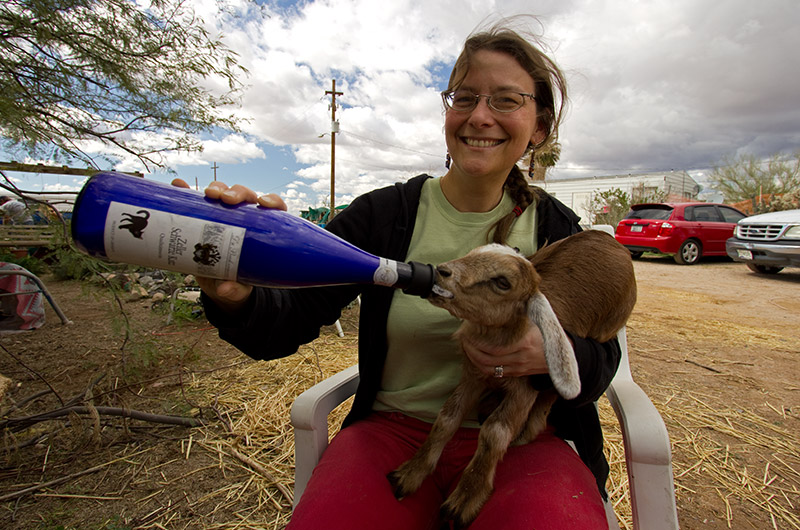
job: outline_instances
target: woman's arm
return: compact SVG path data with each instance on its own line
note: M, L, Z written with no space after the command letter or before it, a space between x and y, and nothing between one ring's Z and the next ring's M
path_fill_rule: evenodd
M275 359L295 353L300 345L316 340L322 326L331 325L341 316L341 309L357 297L359 293L357 286L292 289L274 289L255 287L245 305L233 312L223 310L204 293L201 298L210 323L218 328L220 337L254 359Z
M575 398L565 402L572 406L581 406L598 400L607 389L614 377L619 366L621 355L620 345L616 338L604 343L591 339L580 338L567 333L573 344L578 365L581 384L581 393Z
M292 354L301 346L318 338L321 326L334 324L341 315L341 310L360 294L363 286L347 285L346 286L286 289L254 287L242 305L232 308L204 291L202 299L210 323L219 329L220 337L255 359L274 359ZM338 215L328 226L329 230L358 247L369 251L370 230L374 224L371 220L372 205L370 201L356 199L349 207Z

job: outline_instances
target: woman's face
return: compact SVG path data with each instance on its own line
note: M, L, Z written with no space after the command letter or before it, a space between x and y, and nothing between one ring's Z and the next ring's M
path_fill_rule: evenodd
M528 97L521 109L508 113L500 113L489 108L486 98L481 98L478 104L472 111L460 112L448 108L445 119L445 133L447 146L452 159L451 172L456 171L468 176L497 178L502 184L513 166L523 155L529 143L537 144L544 136L544 132L538 129L536 115L536 103ZM474 54L468 73L458 88L468 90L475 94L492 95L504 89L529 94L534 92L534 80L511 55L500 52L481 50Z

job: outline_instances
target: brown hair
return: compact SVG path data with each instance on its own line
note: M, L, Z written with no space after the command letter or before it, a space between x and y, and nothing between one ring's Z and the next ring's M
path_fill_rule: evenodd
M537 108L537 121L546 133L544 138L538 145L529 145L525 153L553 144L558 139L558 131L562 118L567 99L566 80L559 67L537 47L540 40L531 34L528 40L518 32L510 28L506 20L486 30L474 33L467 39L451 73L448 90L456 89L466 77L473 57L476 52L484 50L506 53L515 59L528 73L534 80L534 92ZM517 207L510 213L498 221L489 231L493 242L504 244L514 220L535 200L527 181L519 167L515 165L510 172L504 185Z

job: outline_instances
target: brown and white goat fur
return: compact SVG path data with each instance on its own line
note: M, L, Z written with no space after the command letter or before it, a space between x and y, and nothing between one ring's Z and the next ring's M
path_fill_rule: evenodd
M580 393L580 381L573 347L563 330L603 342L610 340L625 324L636 302L636 284L630 253L607 233L592 230L579 233L546 246L527 259L508 247L495 244L477 248L462 258L438 266L431 302L464 321L454 336L459 341L467 337L480 344L495 346L511 344L528 332L531 326L538 326L541 332L549 374L556 391L567 400ZM485 391L500 391L501 401L481 426L477 450L455 489L442 507L442 516L462 528L472 522L492 493L495 467L512 443L521 444L531 442L545 428L548 413L557 396L554 390L539 392L530 384L528 377L495 378L481 372L470 361L465 361L461 380L439 413L429 436L414 457L388 475L398 500L415 492L433 471L446 444L460 426L467 413L477 408Z

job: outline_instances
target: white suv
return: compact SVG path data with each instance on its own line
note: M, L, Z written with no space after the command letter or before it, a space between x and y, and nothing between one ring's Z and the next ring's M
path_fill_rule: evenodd
M741 219L738 223L733 237L728 239L726 243L726 251L729 256L736 261L745 262L752 271L765 274L775 274L779 272L785 267L800 267L800 209L794 209L757 215Z

